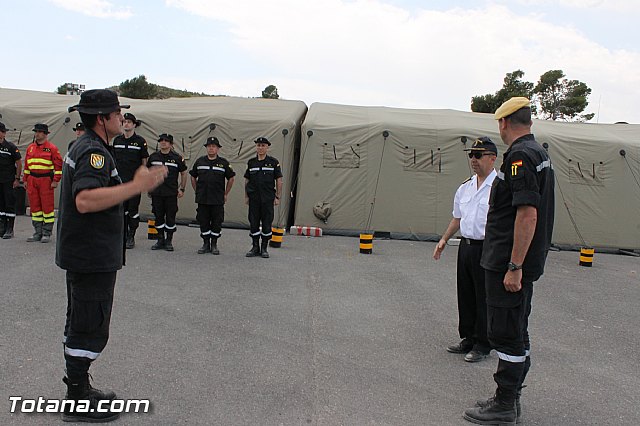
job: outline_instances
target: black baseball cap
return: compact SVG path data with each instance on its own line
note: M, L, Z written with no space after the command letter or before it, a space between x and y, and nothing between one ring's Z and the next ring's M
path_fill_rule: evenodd
M5 125L4 123L0 122L0 132L7 132L9 130Z
M159 135L158 142L159 142L164 140L170 142L172 145L173 143L173 135L164 133Z
M141 121L137 120L136 116L133 114L129 112L128 112L124 114L124 119L132 121L135 125L137 127L140 125Z
M126 109L130 108L130 105L120 105L117 94L114 91L106 89L92 89L83 92L80 97L80 102L76 105L67 108L69 112L77 111L81 113L94 115L111 113L120 109Z
M264 143L269 145L270 147L271 143L266 137L259 137L253 142L257 144L260 143Z

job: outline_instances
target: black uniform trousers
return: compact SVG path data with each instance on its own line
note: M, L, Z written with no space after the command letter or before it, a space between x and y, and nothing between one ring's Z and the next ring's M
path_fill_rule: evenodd
M196 214L196 219L200 226L201 237L208 237L219 238L221 234L221 227L224 220L224 205L220 205L198 204Z
M274 200L262 201L258 198L249 197L249 205L248 218L250 225L250 232L252 237L257 237L261 235L263 240L270 240L272 235L272 224L274 216Z
M152 196L153 211L155 216L155 228L160 231L164 231L168 233L173 233L176 229L175 220L178 209L178 205L177 196Z
M533 293L533 282L523 282L521 290L512 294L504 289L503 281L505 273L486 270L485 276L487 299L488 337L492 348L496 350L499 358L498 366L494 378L502 394L509 403L514 400L525 379L531 365L530 354L530 340L528 330L528 319L531 312L531 305Z
M4 220L8 217L15 217L16 195L16 191L13 187L13 181L11 182L0 182L0 219Z
M134 232L138 229L140 220L139 215L139 207L141 200L141 196L140 194L127 200L123 203L126 219L126 225L127 227L125 231L132 231Z
M68 301L65 328L65 344L64 353L66 364L67 376L72 380L85 378L91 363L97 358L108 342L111 313L117 272L89 273L79 273L67 271L66 275L67 285L67 297Z
M459 244L457 259L457 290L460 337L472 340L477 350L487 353L490 349L487 336L487 308L485 286L485 270L480 266L483 244L482 240L471 240L463 238Z

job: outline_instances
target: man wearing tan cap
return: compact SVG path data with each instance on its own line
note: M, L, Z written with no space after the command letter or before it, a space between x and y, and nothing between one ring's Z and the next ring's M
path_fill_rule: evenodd
M504 103L495 113L501 138L508 148L503 157L503 162L492 187L481 264L484 269L487 299L488 337L492 348L496 350L499 360L494 378L498 388L492 398L477 401L476 406L465 411L464 419L477 424L514 424L521 419L520 395L524 380L531 364L528 326L534 282L543 274L547 253L550 247L554 221L554 174L548 154L536 141L531 132L531 111L529 99L521 97L514 97Z

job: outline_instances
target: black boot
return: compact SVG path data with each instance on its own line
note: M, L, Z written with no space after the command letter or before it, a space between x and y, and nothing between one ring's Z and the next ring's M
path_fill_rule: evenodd
M260 237L258 236L252 236L252 246L251 250L247 253L246 252L246 257L252 257L259 256L260 254L260 243L259 241Z
M220 253L220 252L217 246L217 242L218 238L216 237L212 237L211 240L211 253L214 255L219 255Z
M33 221L34 232L33 236L28 238L26 242L40 242L42 238L42 227L43 223L41 222L37 222Z
M478 401L474 407L465 411L464 418L472 423L488 425L515 425L517 418L516 403L514 398L508 398L498 389L493 397L485 401Z
M165 242L164 231L163 229L159 229L158 231L156 243L151 247L151 250L161 250L165 248Z
M522 421L522 412L520 398L522 386L518 391L515 402L516 412L516 424L520 424ZM475 405L482 408L492 404L492 400L496 398L494 396L490 398L485 400L478 400Z
M202 237L203 241L204 242L202 247L196 252L199 254L209 253L211 252L210 237Z
M137 230L133 229L128 232L126 243L126 248L129 249L133 249L135 246L135 235L136 231Z
M166 237L165 243L165 247L164 247L166 251L174 251L174 246L173 248L172 242L173 232L169 232L168 230Z
M63 378L64 383L67 385L67 391L65 397L68 400L73 400L77 402L81 400L88 400L90 404L87 411L83 405L81 412L71 407L69 403L64 403L64 410L62 414L62 420L66 422L107 422L115 420L119 417L119 412L113 412L109 411L109 404L103 404L99 407L100 401L105 400L112 400L116 398L116 393L108 391L104 392L94 388L90 384L88 374L84 377L75 379ZM101 408L100 412L97 408Z
M3 236L6 230L6 226L7 219L5 216L1 216L0 219L0 235L2 235Z
M52 233L53 227L53 222L48 222L50 223L43 223L42 228L42 237L40 241L42 243L47 243L50 241Z
M269 239L267 239L263 238L262 240L260 254L262 258L269 258L269 254L267 250Z
M15 217L8 217L6 220L6 225L3 235L2 233L2 238L5 239L10 239L14 237L14 227Z

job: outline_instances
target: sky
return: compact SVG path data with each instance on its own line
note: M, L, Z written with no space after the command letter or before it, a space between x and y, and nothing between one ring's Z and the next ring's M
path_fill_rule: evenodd
M501 88L505 74L519 69L525 72L524 80L536 83L545 71L561 68L569 79L581 80L592 89L587 111L597 114L591 122L610 123L621 121L640 124L640 0L495 0L489 1L421 0L21 0L2 0L3 59L0 71L0 87L52 92L64 82L85 84L87 89L113 86L142 74L152 83L192 91L243 97L258 97L266 86L275 84L282 99L303 100L308 106L315 102L412 108L470 110L471 97L495 92Z

